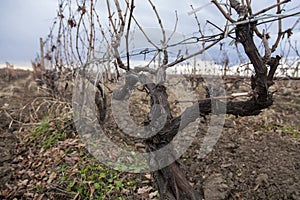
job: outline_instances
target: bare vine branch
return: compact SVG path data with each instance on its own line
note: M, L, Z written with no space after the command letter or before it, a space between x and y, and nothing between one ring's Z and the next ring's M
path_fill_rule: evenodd
M270 6L259 11L253 14L252 17L257 16L266 12L274 8L278 7L278 5L281 5L289 2L292 0L284 0L280 2Z
M278 20L278 29L277 38L271 49L272 52L274 52L277 48L281 40L283 32L282 34L282 20L280 17ZM281 14L282 10L281 12L281 0L277 0L277 13L275 14Z
M215 0L210 1L216 5L216 6L226 19L232 23L236 22L235 21L232 17L231 19L231 16L227 13L226 12L222 7L218 1L216 0Z

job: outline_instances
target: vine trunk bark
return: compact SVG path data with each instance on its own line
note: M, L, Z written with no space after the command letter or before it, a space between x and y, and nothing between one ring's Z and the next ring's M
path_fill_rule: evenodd
M151 96L151 107L150 111L148 115L148 123L152 122L157 120L157 116L164 116L166 119L166 123L163 130L159 132L164 134L157 134L146 141L147 149L148 152L153 152L160 149L165 145L169 145L173 138L177 133L178 129L169 127L173 127L172 123L173 118L168 100L168 97L165 86L158 84L151 83L146 85L147 89L148 89ZM158 170L153 172L152 174L157 184L160 194L160 200L197 200L202 199L197 191L195 191L185 176L184 171L180 168L180 164L176 161L170 165ZM153 158L157 161L156 166L161 166L159 159ZM170 153L172 156L172 149Z

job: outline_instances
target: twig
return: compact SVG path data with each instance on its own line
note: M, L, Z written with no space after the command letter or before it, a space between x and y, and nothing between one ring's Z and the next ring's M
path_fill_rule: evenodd
M246 0L246 2L248 10L249 15L252 16L253 13L252 12L251 0Z
M116 8L117 8L118 17L121 22L119 31L117 32L120 34L120 38L121 36L124 32L125 25L125 21L122 15L122 11L118 0L114 0ZM115 33L117 33L116 31Z
M176 10L175 13L176 18L175 22L174 27L172 32L167 40L166 44L168 44L170 40L171 40L175 33L177 29L178 21L178 14Z
M151 0L148 0L148 1L152 7L153 10L155 14L161 29L163 38L162 37L162 41L161 41L163 46L165 46L166 40L166 33L162 23L162 21L155 6Z
M86 13L82 11L77 25L76 41L76 50L78 58L81 64L83 64L83 59L82 61L81 55L79 51L79 35L80 27L83 17L83 15Z
M199 51L185 57L181 57L173 62L168 64L167 67L171 67L177 64L189 59L194 57L203 53L207 50L212 47L223 39L223 37L219 37L221 38L217 39L209 45Z
M133 15L133 11L135 6L134 4L134 0L131 0L130 7L128 1L126 0L127 6L128 7L130 12L128 21L127 30L125 37L126 43L126 48L127 64L129 70L130 68L130 62L129 47L129 36L131 24L132 17Z
M198 29L199 32L201 37L205 36L204 35L201 29L201 25L199 20L198 19L197 15L196 14L196 10L192 7L194 6L190 5L192 9L192 13L194 13L194 17L197 23Z
M208 20L206 21L209 25L210 24L214 27L222 32L224 32L222 29L215 24Z
M108 11L108 15L110 16L108 16L110 23L111 27L112 26L114 34L115 33L117 33L117 29L115 25L115 23L112 18L112 15L110 5L109 0L106 0L107 7Z
M9 112L6 111L8 110L1 108L0 109L4 111L4 112L11 120L11 121L9 125L9 130L14 122L20 124L28 126L36 125L40 125L42 123L25 123L20 121L13 118Z
M132 18L135 22L139 29L150 44L157 49L159 49L159 48L148 36L143 29L134 16L132 16Z
M227 14L229 13L225 13L227 12L221 7L220 3L216 0L214 0L210 1L216 5L216 6L226 19L232 23L233 23L236 21L230 17L231 16Z
M196 8L197 9L192 8L192 11L189 11L188 14L189 15L195 14L197 12L210 5L211 3L212 2L208 3L200 7Z
M277 48L282 37L282 22L281 18L278 18L278 29L277 38L274 44L271 49L272 52L274 52ZM281 14L281 0L277 0L277 13L275 14Z
M52 185L48 186L48 188L54 190L55 191L56 190L66 195L73 196L71 195L75 195L78 193L74 192L69 191L71 192L69 192L63 189L62 189L57 185Z
M162 50L160 49L157 50L162 51L164 56L163 61L163 66L167 64L168 62L168 53L165 47L166 47L167 43L166 45L166 32L162 23L162 21L157 10L155 6L151 0L148 0L148 1L152 7L153 10L155 14L161 29L162 33L162 38L161 42L162 46Z
M252 15L252 17L254 17L266 12L269 10L270 10L277 7L279 5L281 5L289 2L292 0L285 0L283 1L268 7L257 12Z

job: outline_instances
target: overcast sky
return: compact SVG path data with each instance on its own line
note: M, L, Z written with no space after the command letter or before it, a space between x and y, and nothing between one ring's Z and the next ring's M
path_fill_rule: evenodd
M49 32L49 28L51 25L56 14L56 0L1 0L0 15L0 29L1 27L0 36L0 64L4 63L7 61L17 65L29 64L31 59L33 59L38 51L39 47L39 37L45 37Z
M39 37L46 38L57 12L57 0L1 0L0 16L0 65L7 61L15 65L30 65L30 60L33 60L39 51ZM189 5L193 4L195 8L206 4L210 2L210 0L188 0L184 1L180 0L153 0L157 7L166 28L171 30L174 26L175 17L174 12L178 9L179 18L178 31L191 33L197 30L195 20L193 20L193 16L188 16L187 13L191 10ZM137 0L136 3L135 15L140 19L142 24L146 27L152 27L157 24L152 11L152 15L148 15L151 11L149 5L145 6L147 2L146 0ZM221 21L222 18L217 10L211 5L206 7L198 13L198 17L202 19L208 19L216 21ZM261 8L264 4L269 5L277 1L274 0L259 0ZM295 7L299 5L299 0L292 0L291 8ZM296 37L300 39L299 29Z

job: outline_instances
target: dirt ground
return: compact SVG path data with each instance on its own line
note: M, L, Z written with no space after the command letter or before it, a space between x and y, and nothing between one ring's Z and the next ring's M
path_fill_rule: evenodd
M295 81L284 80L278 81L274 87L277 91L274 96L275 101L272 107L264 111L258 116L235 118L237 117L227 115L222 135L213 149L205 158L199 158L199 150L201 146L203 135L199 134L196 140L188 151L182 156L181 160L189 178L194 187L203 193L206 200L231 199L291 199L300 200L300 85L300 81ZM31 80L28 74L24 74L17 79L8 81L1 76L0 81L0 175L0 199L5 199L5 197L1 192L9 187L8 182L11 183L19 181L12 179L12 174L15 169L14 159L21 153L16 151L16 145L19 145L19 135L28 130L23 123L19 123L18 120L26 123L26 113L22 113L23 119L18 119L20 116L20 110L38 96L37 91L31 89Z
M190 150L186 155L185 163L188 167L190 173L188 177L193 177L190 182L194 182L196 188L203 185L205 199L300 199L300 145L299 141L300 125L300 81L278 81L272 90L277 90L274 97L275 101L271 108L264 110L259 116L243 117L237 118L233 116L227 116L225 122L223 133L212 151L204 159L200 159L193 153L200 149L201 141L201 135L199 138L199 142L195 142Z
M33 92L29 91L30 84L32 80L30 76L31 72L27 71L19 71L22 73L17 73L18 77L8 80L5 75L5 71L1 69L0 78L0 139L0 190L7 187L6 183L9 181L14 170L14 164L11 162L18 156L18 152L16 150L16 146L19 142L18 138L18 134L21 134L22 130L22 124L20 120L25 123L26 123L25 117L21 119L17 119L22 115L20 112L23 106L31 102L35 95ZM26 116L29 113L24 113L24 116Z

